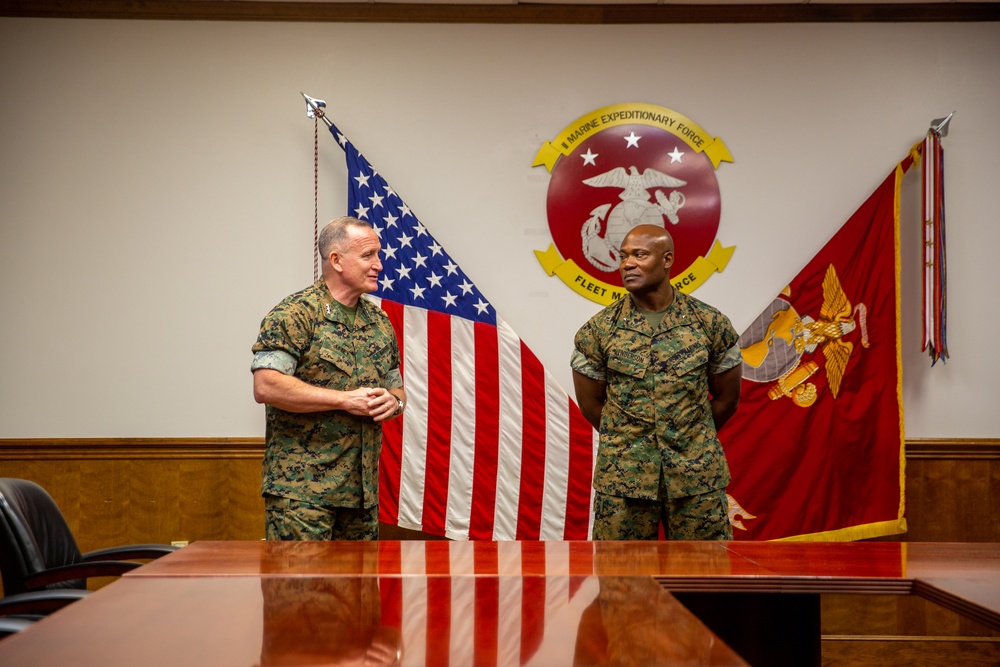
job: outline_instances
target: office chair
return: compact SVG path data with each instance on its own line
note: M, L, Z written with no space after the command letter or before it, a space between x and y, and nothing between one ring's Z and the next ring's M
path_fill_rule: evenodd
M55 501L42 487L31 481L12 478L0 478L0 571L5 595L9 596L34 591L69 589L86 589L86 579L90 577L117 576L142 565L128 559L154 559L178 549L170 545L152 544L122 546L81 553L74 536Z
M32 623L47 615L83 598L91 593L87 590L64 589L38 591L8 595L0 598L0 639L30 627Z
M0 639L20 631L29 627L34 621L28 619L0 617Z
M6 595L0 599L0 618L13 617L39 618L64 607L89 595L91 591L80 589L62 589L58 590L50 590L36 591Z

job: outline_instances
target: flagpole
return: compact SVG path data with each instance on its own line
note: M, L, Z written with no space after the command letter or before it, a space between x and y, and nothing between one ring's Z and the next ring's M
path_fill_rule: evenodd
M954 115L954 111L944 117L932 120L923 143L923 235L923 330L922 351L928 351L934 365L938 359L947 359L949 355L946 340L946 269L943 150L941 139L947 135L949 123Z
M328 127L332 129L332 122L325 117L325 113L323 109L326 105L325 101L313 98L300 91L307 104L307 117L314 120L314 241L313 256L314 264L313 281L318 280L320 272L318 213L318 124L315 123L315 119L322 119Z
M307 105L307 117L311 119L314 118L320 118L328 127L332 127L332 122L325 116L325 112L323 109L327 106L325 101L313 98L300 91L300 93L305 100Z

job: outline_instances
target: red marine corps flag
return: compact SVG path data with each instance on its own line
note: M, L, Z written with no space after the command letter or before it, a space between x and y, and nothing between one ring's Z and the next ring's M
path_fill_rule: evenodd
M739 410L719 433L733 474L728 493L735 540L786 539L824 541L861 539L904 532L904 453L899 324L899 188L902 177L912 160L906 158L739 338L743 359L743 384Z

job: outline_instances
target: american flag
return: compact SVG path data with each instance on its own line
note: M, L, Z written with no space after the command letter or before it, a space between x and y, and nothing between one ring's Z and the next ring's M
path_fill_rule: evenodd
M328 127L346 154L348 173L348 214L371 223L381 240L383 267L377 291L371 295L389 315L400 343L408 402L403 418L385 423L380 468L380 521L458 540L588 540L592 522L591 483L598 436L571 399L394 190L333 123Z

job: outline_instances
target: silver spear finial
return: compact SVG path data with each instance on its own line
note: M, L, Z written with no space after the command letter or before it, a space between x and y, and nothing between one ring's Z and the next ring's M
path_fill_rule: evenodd
M948 130L948 126L955 112L953 111L945 117L932 120L929 130L940 138L947 136Z
M322 110L327 106L325 101L313 98L300 91L307 104L307 117L311 119L318 117L324 121L329 127L331 123L325 116L325 112Z

